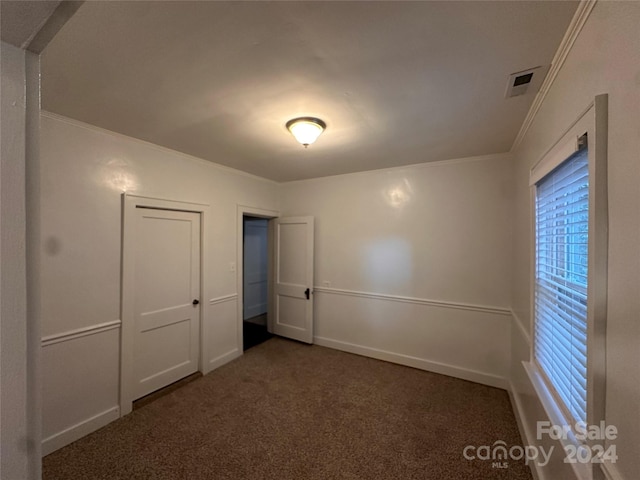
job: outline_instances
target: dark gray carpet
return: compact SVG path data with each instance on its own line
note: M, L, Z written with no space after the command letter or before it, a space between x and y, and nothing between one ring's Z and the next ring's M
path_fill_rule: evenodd
M511 446L521 443L507 393L502 390L316 346L309 346L275 337L247 351L243 357L141 408L98 431L44 458L44 479L359 479L531 479L528 469L522 462L510 461L506 469L492 468L491 461L467 460L462 456L465 445L492 445L499 439Z

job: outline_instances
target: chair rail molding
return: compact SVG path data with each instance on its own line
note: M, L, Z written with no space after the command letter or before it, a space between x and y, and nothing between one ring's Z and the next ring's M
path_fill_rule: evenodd
M454 309L475 311L485 313L489 313L508 316L512 315L511 309L504 307L482 305L420 298L368 292L357 291L333 288L326 287L314 286L314 293L321 293L365 298L415 304Z
M208 301L210 305L214 305L227 302L236 300L238 298L238 294L237 293L233 293L233 294L224 295L219 297L212 298Z
M42 347L73 340L87 336L102 333L111 330L120 328L122 323L120 319L115 320L94 325L80 328L42 337L41 343Z

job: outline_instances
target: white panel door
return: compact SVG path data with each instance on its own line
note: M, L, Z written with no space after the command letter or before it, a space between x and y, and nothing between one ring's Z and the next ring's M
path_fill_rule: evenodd
M292 217L275 219L275 290L273 333L282 336L307 343L313 343L313 303L312 299L313 277L314 221L313 217Z
M200 328L200 214L196 213L137 207L136 212L134 287L135 296L134 315L135 322L134 345L134 400L198 371Z

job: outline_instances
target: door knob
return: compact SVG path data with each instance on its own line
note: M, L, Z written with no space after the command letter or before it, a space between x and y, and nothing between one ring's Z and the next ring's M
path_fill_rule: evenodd
M194 299L192 303L194 306L199 304L200 303L198 299Z
M311 289L307 288L304 293L305 293L305 294L307 301L310 297L310 290Z

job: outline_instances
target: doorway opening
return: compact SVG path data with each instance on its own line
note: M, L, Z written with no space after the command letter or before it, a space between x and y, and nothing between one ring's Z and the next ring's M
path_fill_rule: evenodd
M273 337L268 328L269 265L268 219L243 214L243 236L242 287L243 293L242 298L243 352Z
M237 289L238 293L237 312L237 339L238 351L244 351L268 339L273 335L281 336L309 344L313 344L313 281L314 251L314 218L310 216L280 217L279 212L238 205L237 230ZM251 289L255 289L252 270L266 272L266 280L263 272L260 281L262 292L266 292L266 301L253 301L244 297L252 297ZM249 252L255 242L261 246L258 251L260 268L249 267L245 270L244 264L253 260L245 260L245 251ZM260 334L252 338L250 330L259 330ZM266 316L262 314L266 302ZM235 271L235 264L231 264L231 269ZM262 236L259 241L253 236ZM253 308L261 304L260 309Z

